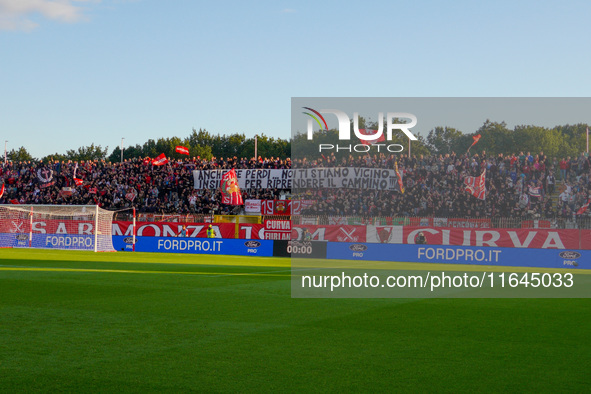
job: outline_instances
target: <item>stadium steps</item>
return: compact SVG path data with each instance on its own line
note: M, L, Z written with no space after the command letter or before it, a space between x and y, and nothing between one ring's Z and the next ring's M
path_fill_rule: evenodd
M554 209L558 206L559 196L564 188L563 184L562 183L558 183L555 188L554 192L550 195Z

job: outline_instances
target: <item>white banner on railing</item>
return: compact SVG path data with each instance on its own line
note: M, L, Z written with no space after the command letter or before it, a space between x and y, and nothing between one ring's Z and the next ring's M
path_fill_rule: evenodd
M319 168L284 170L274 169L236 170L237 179L241 189L292 189L292 185L296 189L337 188L360 189L382 190L397 191L398 187L395 170L391 169L362 168L352 167L337 167L335 168ZM218 189L223 175L230 170L193 170L194 189Z
M272 169L235 169L240 189L292 189L292 170ZM194 189L218 189L222 178L224 174L230 171L229 169L222 170L193 170L194 184Z
M260 214L261 212L261 200L253 199L246 199L245 202L245 212L248 214Z
M361 189L398 191L396 172L392 169L363 168L349 167L337 167L335 168L320 168L298 169L293 169L293 185L295 189L339 188Z

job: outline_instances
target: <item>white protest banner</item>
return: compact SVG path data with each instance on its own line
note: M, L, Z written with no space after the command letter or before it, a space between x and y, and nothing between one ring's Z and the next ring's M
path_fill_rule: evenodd
M293 189L339 188L382 190L397 191L397 177L394 169L363 168L349 167L337 167L335 168L322 168L294 169Z
M292 185L292 170L272 169L235 169L240 189L291 189ZM225 173L231 171L229 169L225 170L193 170L194 184L194 189L218 189L222 178Z

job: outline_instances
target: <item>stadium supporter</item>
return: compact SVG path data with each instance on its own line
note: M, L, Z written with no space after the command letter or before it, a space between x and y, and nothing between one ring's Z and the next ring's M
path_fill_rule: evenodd
M549 158L542 152L533 156L531 152L507 155L492 155L482 152L478 154L455 154L407 157L381 154L337 157L333 154L312 160L294 159L293 168L310 168L357 167L394 169L396 159L406 192L365 189L313 189L307 191L305 198L318 202L303 210L304 215L385 217L418 216L491 218L489 217L513 217L518 219L573 218L589 198L591 191L589 158L583 154L576 158ZM149 159L132 159L119 164L102 161L79 162L32 162L8 163L0 167L0 177L7 187L0 203L39 204L98 204L104 208L114 210L134 207L140 212L148 213L207 214L238 214L242 207L221 204L220 190L194 190L192 170L235 169L291 169L292 161L277 158L239 159L234 157L205 159L196 158L174 161L162 166L154 166ZM486 199L480 200L465 191L464 180L467 176L478 177L486 169ZM242 190L243 199L279 199L289 190L253 188ZM553 178L558 165L560 169L561 179Z
M210 160L195 158L176 161L160 166L153 166L150 158L126 160L122 163L111 163L104 161L83 161L78 163L70 161L30 162L9 163L0 165L0 183L5 183L5 193L0 199L1 204L16 203L21 204L92 205L97 204L106 209L115 210L134 207L140 212L148 213L207 214L238 214L242 207L222 204L220 190L195 190L192 170L228 169L291 169L291 161L277 158L262 158L258 160L232 157L225 159L215 157ZM244 199L279 199L284 190L278 189L247 189L241 191Z
M591 191L589 158L582 154L577 160L578 171L565 171L557 195L554 174L557 159L550 160L542 151L536 155L531 154L507 155L500 154L495 157L482 152L474 155L459 155L453 154L433 156L394 157L382 154L336 158L334 154L311 161L294 159L293 168L333 167L358 167L394 169L394 161L398 158L398 168L402 175L405 192L364 189L310 189L305 197L319 202L303 211L305 215L391 217L426 216L445 217L465 217L482 218L499 217L525 219L557 218L572 219L580 208L588 201ZM486 199L480 200L465 191L464 180L467 176L478 177L486 168ZM561 194L557 205L553 202Z

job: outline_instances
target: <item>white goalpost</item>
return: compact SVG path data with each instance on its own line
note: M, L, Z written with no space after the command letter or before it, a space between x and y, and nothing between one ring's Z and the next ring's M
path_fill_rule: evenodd
M95 205L88 206L64 205L0 205L0 248L31 248L98 251L114 251L112 240L112 224L114 212L102 209Z

